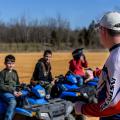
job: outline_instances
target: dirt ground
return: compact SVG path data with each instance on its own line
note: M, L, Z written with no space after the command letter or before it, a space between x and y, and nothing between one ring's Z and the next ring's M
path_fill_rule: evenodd
M0 70L4 68L4 57L9 54L11 54L15 55L16 59L16 69L18 72L20 79L21 82L25 82L29 83L30 79L32 75L33 69L34 71L35 64L40 57L42 57L42 53L1 53L0 56ZM69 61L72 57L70 52L55 52L57 53L53 53L52 58L52 72L54 77L61 74L65 74L67 72L69 64ZM102 68L103 65L108 55L108 52L85 52L86 57L88 61L89 67L90 67L94 69L97 67ZM88 117L87 116L86 120L98 120L98 118Z

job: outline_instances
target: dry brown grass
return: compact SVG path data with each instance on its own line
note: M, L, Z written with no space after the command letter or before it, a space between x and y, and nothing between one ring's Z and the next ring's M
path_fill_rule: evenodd
M29 83L30 79L32 75L33 69L34 71L35 64L40 57L42 57L42 53L13 53L11 54L15 55L16 59L16 68L18 72L20 79L21 82L25 82ZM57 53L53 53L52 62L52 68L53 76L55 76L61 74L65 74L68 69L68 65L69 65L68 63L71 58L72 58L71 53L66 52L62 53L64 52L59 53L61 52L55 52ZM89 67L93 68L93 69L97 67L102 67L108 55L108 53L106 52L86 52L85 54L89 64ZM3 69L4 67L4 57L8 54L10 53L3 53L1 54L0 55L1 56L0 63L0 69ZM87 118L87 120L99 120L96 118Z

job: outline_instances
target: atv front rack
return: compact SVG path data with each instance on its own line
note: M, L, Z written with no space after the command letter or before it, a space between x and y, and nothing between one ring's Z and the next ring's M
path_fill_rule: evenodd
M62 99L57 98L59 99L55 99L49 100L50 101L46 104L42 105L34 104L36 105L28 105L24 106L24 110L25 109L35 112L44 113L48 113L50 116L50 118L58 117L59 116L64 115L64 117L67 113L66 114L67 109L70 104L72 105L72 103Z

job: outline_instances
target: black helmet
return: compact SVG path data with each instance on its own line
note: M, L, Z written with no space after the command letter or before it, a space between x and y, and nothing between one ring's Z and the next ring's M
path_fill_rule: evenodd
M83 54L83 49L85 48L77 48L79 49L75 49L72 53L73 58L75 59L79 59L82 54Z

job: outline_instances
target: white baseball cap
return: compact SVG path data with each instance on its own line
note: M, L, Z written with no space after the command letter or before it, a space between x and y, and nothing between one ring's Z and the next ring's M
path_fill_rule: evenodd
M120 12L109 12L105 14L102 18L99 23L99 25L104 27L110 29L117 31L120 31Z

